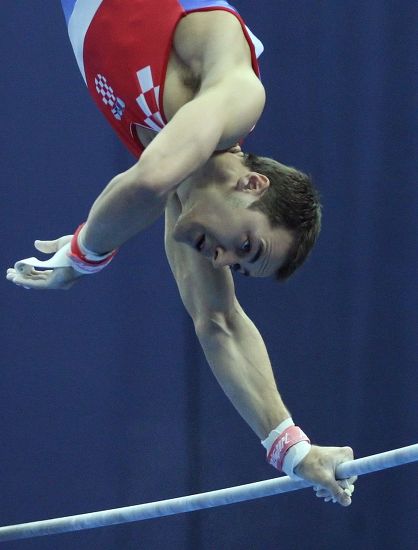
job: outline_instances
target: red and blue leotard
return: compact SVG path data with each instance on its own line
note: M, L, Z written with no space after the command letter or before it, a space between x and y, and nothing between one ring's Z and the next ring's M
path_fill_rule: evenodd
M94 101L128 149L139 159L143 149L135 130L135 124L158 132L167 124L162 103L165 75L175 29L181 18L187 14L195 11L224 10L234 14L240 22L245 36L250 46L254 71L259 75L257 58L263 50L261 42L253 35L235 9L224 0L161 0L157 2L150 0L61 0L68 26L68 31L79 68Z

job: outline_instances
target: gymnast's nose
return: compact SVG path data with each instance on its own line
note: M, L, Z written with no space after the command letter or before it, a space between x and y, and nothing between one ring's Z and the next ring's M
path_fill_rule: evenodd
M219 268L233 265L236 261L234 254L229 251L224 250L221 246L216 246L213 251L212 259L212 263L215 268Z

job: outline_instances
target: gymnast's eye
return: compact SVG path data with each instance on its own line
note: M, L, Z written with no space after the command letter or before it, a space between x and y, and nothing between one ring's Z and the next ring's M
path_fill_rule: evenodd
M251 250L251 243L249 239L246 239L244 243L240 246L240 251L245 253L249 253Z
M195 244L195 248L199 253L202 249L205 241L205 236L203 233L197 240Z

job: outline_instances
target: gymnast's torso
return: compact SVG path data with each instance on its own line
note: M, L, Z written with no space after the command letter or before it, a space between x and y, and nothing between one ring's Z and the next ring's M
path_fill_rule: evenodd
M70 37L79 67L93 100L126 146L138 159L144 149L183 105L191 100L199 91L203 78L222 78L238 59L242 62L243 56L248 69L259 75L257 57L263 50L262 44L249 30L235 9L226 2L213 0L163 0L158 2L144 0L62 0Z

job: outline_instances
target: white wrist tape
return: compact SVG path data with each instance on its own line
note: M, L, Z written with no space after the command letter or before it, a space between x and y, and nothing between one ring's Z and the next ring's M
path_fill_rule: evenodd
M70 249L68 253L73 268L77 271L83 274L91 274L96 273L102 270L111 262L117 251L118 250L114 250L102 255L99 255L85 248L85 247L80 241L79 236L82 229L85 224L83 222L77 229L70 243Z
M279 424L276 428L272 430L267 438L261 442L267 451L267 458L268 462L288 475L293 478L298 478L294 473L294 469L305 457L309 453L311 446L309 441L305 434L299 428L294 425L292 418L288 418Z
M77 242L79 250L84 258L88 261L93 262L102 262L107 259L111 256L114 255L114 251L109 252L104 254L98 254L86 248L84 244L82 235L79 230L78 235Z
M267 438L261 442L267 451L268 454L274 442L286 428L290 427L295 425L291 417L289 417L280 423L276 428L272 430Z
M282 471L291 478L296 479L300 478L293 472L298 465L306 456L309 452L311 448L311 444L306 441L300 441L294 445L286 452L283 463L282 467Z

